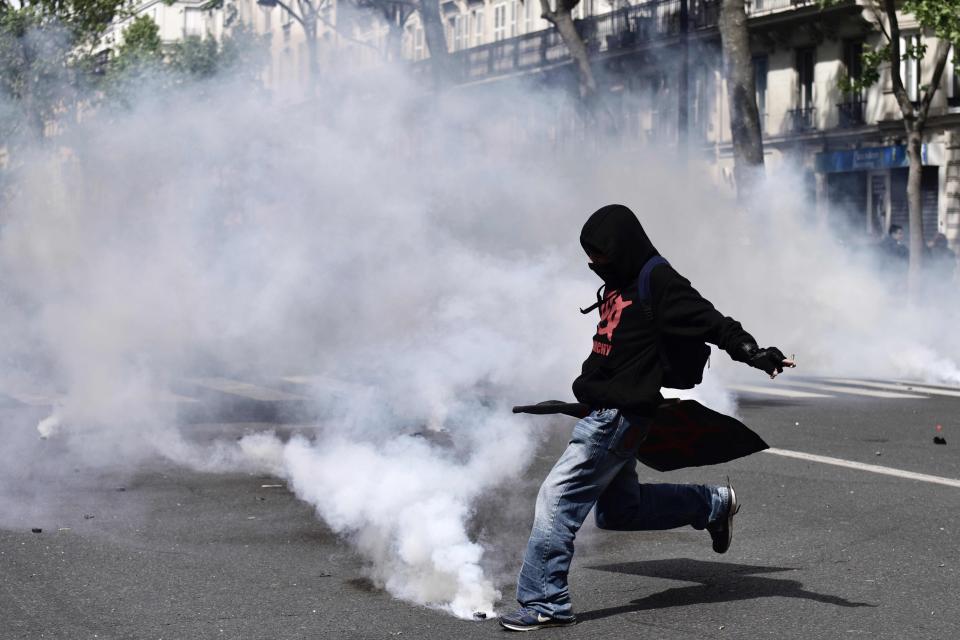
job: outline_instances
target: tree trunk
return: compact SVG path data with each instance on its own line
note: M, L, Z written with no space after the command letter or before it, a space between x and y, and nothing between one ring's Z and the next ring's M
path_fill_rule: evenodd
M919 290L923 258L925 248L922 219L922 195L921 188L922 166L922 132L915 127L908 132L907 153L909 163L907 189L909 220L909 290L913 298Z
M440 11L439 0L419 0L416 5L420 14L426 44L430 55L432 72L437 86L441 86L452 78L453 73L443 20Z
M404 31L403 27L396 19L388 20L388 30L386 42L385 59L390 62L399 62L402 58L402 42Z
M903 58L900 43L900 31L896 0L883 0L883 7L889 22L889 59L892 88L902 114L907 140L907 151L909 163L908 184L907 190L909 214L909 294L912 299L919 297L925 247L923 235L921 179L922 173L922 142L931 103L937 91L945 68L950 46L946 40L940 39L934 58L934 69L917 107L912 103L904 85L900 70L900 63Z
M304 30L306 38L308 61L307 67L308 71L307 86L308 91L311 95L314 93L320 73L319 70L319 48L317 22L316 16L306 16L304 23Z
M578 76L579 97L590 106L597 92L597 85L591 66L587 46L576 29L571 12L579 0L556 0L557 8L556 12L551 10L549 0L541 0L542 17L552 24L556 28L576 65Z
M744 0L722 0L719 22L722 43L724 70L727 82L727 91L734 159L734 173L738 196L742 203L748 201L751 193L762 175L764 163L762 135L756 97L755 81Z

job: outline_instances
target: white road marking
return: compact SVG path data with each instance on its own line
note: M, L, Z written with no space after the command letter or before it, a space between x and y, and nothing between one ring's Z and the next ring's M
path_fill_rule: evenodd
M771 454L808 461L815 462L886 475L960 488L960 480L912 472L889 467L862 463L843 459L775 448L769 448L764 451Z
M927 396L889 391L884 391L861 388L859 389L851 387L790 380L789 382L785 381L782 383L786 385L829 392L889 399L928 399Z
M283 380L290 383L299 385L310 386L319 384L325 379L321 376L297 375L295 376L287 376L280 378Z
M155 402L167 404L190 403L196 403L200 401L195 398L185 396L171 392L167 390L158 390L151 393L150 399Z
M369 394L371 391L371 387L322 375L295 375L282 377L283 381L293 384L309 387L312 394L323 393L353 397L357 397L363 394Z
M960 391L960 386L947 384L930 383L922 380L911 379L903 379L895 381L908 386L915 386L917 385L944 390L953 390Z
M262 387L249 383L216 377L214 378L191 378L186 381L200 386L225 393L259 401L273 402L286 401L295 401L304 400L303 396L293 394L273 389Z
M770 395L791 398L830 398L835 396L830 395L801 391L764 386L744 385L729 385L728 389L739 392Z
M41 394L37 394L4 389L0 394L12 398L21 403L29 406L42 407L54 406L62 403L65 397L57 396Z
M881 389L908 391L912 391L932 395L937 395L953 397L960 397L960 389L955 390L905 382L901 383L888 383L851 379L830 379L827 381L842 384L857 385Z

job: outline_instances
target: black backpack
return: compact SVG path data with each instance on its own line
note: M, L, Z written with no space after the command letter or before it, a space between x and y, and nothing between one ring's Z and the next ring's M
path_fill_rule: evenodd
M704 369L708 363L711 352L710 346L699 339L665 335L658 332L658 342L660 361L663 372L662 387L677 389L691 389L702 382ZM652 298L650 288L650 277L654 268L662 264L670 264L663 257L656 255L649 259L644 265L638 277L638 301L645 307L645 312L656 328L656 320L653 313Z

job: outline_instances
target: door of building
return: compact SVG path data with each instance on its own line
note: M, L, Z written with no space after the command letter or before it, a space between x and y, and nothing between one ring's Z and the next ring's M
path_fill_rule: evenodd
M887 233L890 223L889 173L884 171L869 173L867 223L867 233L872 236L883 237Z

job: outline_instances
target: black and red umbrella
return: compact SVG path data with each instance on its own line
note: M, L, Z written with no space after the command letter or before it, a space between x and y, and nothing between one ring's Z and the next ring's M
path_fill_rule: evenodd
M647 436L637 451L637 457L640 462L660 472L690 467L718 464L756 453L769 447L762 438L738 420L712 410L693 400L670 399L663 402L652 419ZM566 403L561 401L551 400L532 405L515 406L512 412L542 415L562 414L581 419L590 413L590 407L582 403Z

